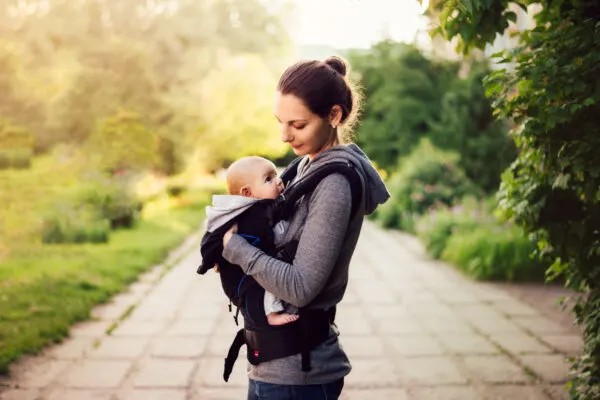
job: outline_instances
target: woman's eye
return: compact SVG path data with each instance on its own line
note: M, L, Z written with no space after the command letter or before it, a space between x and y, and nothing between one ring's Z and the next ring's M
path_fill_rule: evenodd
M300 130L304 128L305 128L306 125L302 124L304 125L294 125L294 128L298 130Z

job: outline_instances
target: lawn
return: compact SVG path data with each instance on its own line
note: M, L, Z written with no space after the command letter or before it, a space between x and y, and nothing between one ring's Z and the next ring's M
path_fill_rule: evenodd
M0 209L0 226L5 229L0 235L3 240L4 258L0 253L0 374L6 374L10 363L26 353L35 353L50 343L59 341L67 335L69 327L75 322L87 319L93 306L106 301L135 281L140 274L159 262L188 235L199 228L204 215L204 207L210 199L209 190L188 192L178 199L164 198L147 205L149 212L144 213L134 229L112 231L108 244L42 244L36 237L36 215L53 194L73 181L67 170L60 174L37 173L35 168L30 171L0 171L0 200L11 206Z

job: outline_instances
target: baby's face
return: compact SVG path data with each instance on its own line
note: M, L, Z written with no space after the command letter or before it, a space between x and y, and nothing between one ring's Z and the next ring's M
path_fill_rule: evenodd
M257 163L254 167L252 182L249 185L252 193L252 197L260 199L273 199L277 198L284 188L283 182L278 176L275 167L271 162L266 160Z

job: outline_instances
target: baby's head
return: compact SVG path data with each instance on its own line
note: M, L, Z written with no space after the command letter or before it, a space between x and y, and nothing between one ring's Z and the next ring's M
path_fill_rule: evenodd
M255 156L251 156L238 159L227 169L226 178L228 190L229 194L255 198L260 199L275 199L282 192L284 187L282 180L278 177L275 166L272 162L264 158Z

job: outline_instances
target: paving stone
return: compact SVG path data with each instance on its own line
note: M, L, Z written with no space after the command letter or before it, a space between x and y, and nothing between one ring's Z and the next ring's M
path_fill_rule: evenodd
M150 359L146 361L140 366L139 371L134 378L133 384L135 388L184 388L189 385L193 371L196 365L195 361L185 360Z
M513 316L539 316L538 312L526 304L518 300L505 300L501 301L491 302L492 307L501 312Z
M203 356L217 356L223 358L227 353L234 339L235 335L233 333L228 335L214 335L207 337L207 343L204 349ZM240 349L240 358L242 353L245 354L245 346Z
M99 345L89 353L89 357L93 359L136 359L142 355L148 343L148 339L141 337L113 337L110 336L103 338Z
M406 389L400 388L391 388L387 389L344 389L340 397L340 400L408 400L409 398Z
M186 400L187 396L187 392L186 389L159 389L161 390L153 389L135 389L130 393L123 397L119 397L119 400Z
M247 398L247 393L248 389L246 384L246 387L226 388L200 388L192 393L188 400L239 400Z
M499 356L468 356L464 357L463 361L471 376L479 381L487 383L524 383L531 380L525 373L521 367L516 364L506 356L501 355Z
M87 337L76 337L67 339L63 342L55 345L47 349L44 353L46 357L64 360L75 360L81 358L91 349L94 339Z
M467 384L467 379L459 370L458 366L450 357L434 357L414 358L407 360L403 360L402 371L403 378L407 380L409 385L421 386L459 384Z
M341 307L336 315L335 322L343 333L345 335L369 335L374 332L373 328L366 316L361 307Z
M522 355L524 356L519 356L520 360L536 374L546 381L553 383L559 383L566 382L568 379L570 364L563 355Z
M520 332L523 330L518 325L503 316L490 316L476 319L472 319L470 322L476 329L486 334L492 334L508 332Z
M52 390L48 396L43 399L48 400L113 400L114 396L111 392L97 391L82 389L83 390L71 389L64 389L60 388L58 389Z
M494 385L484 387L482 390L486 400L508 400L515 399L522 400L548 400L548 397L541 388L533 386L513 385Z
M564 384L560 385L553 385L546 389L546 390L549 394L552 400L566 400L570 399L570 396Z
M196 358L201 356L206 345L206 337L188 338L177 338L175 341L172 337L168 338L162 337L153 340L150 349L150 355L154 357L171 358Z
M442 344L450 353L457 354L500 354L500 350L482 336L475 333L468 334L464 333L439 333L435 335Z
M47 386L57 379L57 377L69 368L70 362L65 360L53 360L41 358L32 358L27 362L22 364L13 370L13 380L19 388L31 389L32 388L42 388Z
M415 356L438 355L443 354L444 350L435 337L422 334L418 335L405 335L395 336L389 339L393 348L396 353L402 356Z
M504 332L505 333L495 333L490 335L490 339L498 344L507 351L514 354L533 353L551 353L553 350L544 345L534 338L523 332L512 332L508 333Z
M422 333L424 329L423 325L414 317L409 318L386 319L375 321L376 329L380 332L386 334L409 334L413 333L415 334Z
M461 334L472 333L474 332L470 325L455 316L451 317L442 316L440 317L423 316L420 320L427 329L433 332L461 332Z
M201 320L181 320L177 321L166 331L165 335L170 336L193 336L195 337L201 335L234 335L243 326L243 319L240 313L239 320L240 326L236 326L233 317L233 313L220 315L220 320L213 318L208 318Z
M86 337L95 337L104 336L111 323L107 321L88 321L86 322L82 322L75 325L70 328L69 333L70 337L77 337L81 336Z
M379 320L382 319L407 318L412 318L413 316L410 312L406 305L402 304L395 304L391 305L380 305L376 307L369 307L367 310L370 318ZM343 306L339 308L338 313L345 313L346 307ZM336 314L336 321L338 317ZM351 307L347 307L351 309Z
M455 307L455 311L463 318L469 321L475 321L483 319L489 320L490 319L498 319L503 317L503 315L491 306L486 304L481 303L479 304L475 304L459 305Z
M202 359L193 378L193 386L198 387L246 387L248 386L247 365L246 357L240 355L227 382L224 381L223 376L223 367L224 369L223 357L211 357Z
M481 400L481 396L474 387L460 386L443 386L439 387L428 387L414 388L410 389L408 398L411 400Z
M152 336L159 333L160 331L164 330L167 325L167 321L151 321L133 320L127 319L120 324L112 333L112 336Z
M440 292L437 295L444 303L462 306L465 304L475 304L479 302L479 299L468 291L465 291L459 286L456 290Z
M0 399L5 400L40 400L40 391L36 389L9 389L4 391L0 391Z
M559 351L566 353L568 355L575 355L581 353L583 347L583 343L582 339L580 335L561 335L541 334L540 339Z
M349 389L364 388L382 388L390 386L398 386L402 381L402 377L398 374L395 365L386 359L382 358L380 359L364 359L359 362L353 364L352 372L346 377L344 387Z
M552 321L547 318L539 316L537 317L517 316L512 318L516 323L525 328L536 334L556 333L561 334L568 334L569 332L566 328Z
M125 378L132 366L132 362L128 361L123 361L85 360L73 366L64 379L63 383L66 387L73 388L81 388L85 389L98 388L118 388Z
M387 352L384 348L384 343L380 338L376 337L350 336L345 335L339 339L342 346L350 359L361 358L375 358L384 356Z

